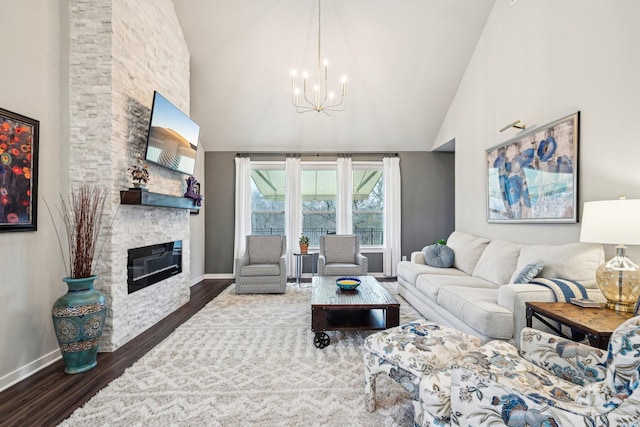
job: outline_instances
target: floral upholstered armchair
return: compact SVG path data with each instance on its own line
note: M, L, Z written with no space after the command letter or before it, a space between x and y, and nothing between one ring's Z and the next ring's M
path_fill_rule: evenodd
M453 363L451 367L450 422L455 425L560 426L625 426L640 425L640 330L640 316L625 321L612 335L607 352L529 328L524 329L521 336L521 356L513 349L505 351L506 343L500 343L501 351L489 351L496 341L483 345L476 365Z

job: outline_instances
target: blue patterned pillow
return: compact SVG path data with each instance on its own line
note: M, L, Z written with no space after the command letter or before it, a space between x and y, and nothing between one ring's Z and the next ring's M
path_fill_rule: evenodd
M541 260L538 260L526 265L517 275L514 279L513 283L517 284L521 284L528 283L535 278L540 271L544 268L544 262Z
M452 266L454 262L455 256L454 251L449 247L445 245L437 243L423 248L423 252L426 264L433 267L440 268L448 268Z

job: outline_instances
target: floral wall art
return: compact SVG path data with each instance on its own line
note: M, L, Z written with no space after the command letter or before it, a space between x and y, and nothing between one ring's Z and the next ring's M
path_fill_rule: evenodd
M573 223L577 222L578 134L579 126L579 111L573 114L546 125L521 134L517 137L486 151L488 195L487 206L487 222L546 222Z
M37 195L37 155L39 122L29 118L0 108L0 231L36 231Z

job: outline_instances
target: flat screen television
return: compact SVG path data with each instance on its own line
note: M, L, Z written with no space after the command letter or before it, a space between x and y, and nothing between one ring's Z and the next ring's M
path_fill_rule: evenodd
M158 92L154 90L154 95L147 141L146 153L145 157L147 161L157 164L182 173L190 175L194 173L200 126L192 120Z

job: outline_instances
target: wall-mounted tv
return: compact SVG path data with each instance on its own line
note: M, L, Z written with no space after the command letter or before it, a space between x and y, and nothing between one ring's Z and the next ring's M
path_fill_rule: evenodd
M147 141L146 160L179 172L190 175L194 173L200 126L192 120L158 92L154 90L154 95Z

